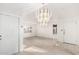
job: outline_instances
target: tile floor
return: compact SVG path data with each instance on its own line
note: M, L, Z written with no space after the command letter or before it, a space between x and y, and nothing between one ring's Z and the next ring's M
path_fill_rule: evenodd
M47 38L39 37L32 37L28 38L25 38L24 41L24 51L20 53L17 54L22 55L78 55L79 53L79 46L77 45L69 44L60 42L56 40Z

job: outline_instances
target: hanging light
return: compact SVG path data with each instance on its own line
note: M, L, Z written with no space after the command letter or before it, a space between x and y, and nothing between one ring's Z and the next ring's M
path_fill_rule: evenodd
M43 5L45 5L46 4L42 4L42 9L41 7L38 11L38 23L41 25L47 25L47 24L49 20L49 11L47 7Z

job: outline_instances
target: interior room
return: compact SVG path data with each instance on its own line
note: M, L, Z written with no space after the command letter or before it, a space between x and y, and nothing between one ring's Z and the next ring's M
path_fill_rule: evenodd
M0 3L0 55L78 55L79 53L79 3Z

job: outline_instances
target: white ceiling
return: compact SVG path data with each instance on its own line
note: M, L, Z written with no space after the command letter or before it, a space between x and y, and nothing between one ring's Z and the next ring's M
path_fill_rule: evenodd
M67 3L59 3L55 4L49 4L48 6L49 8L52 12L55 18L56 16L58 20L60 17L60 19L63 18L61 19L65 18L76 17L77 16L78 18L79 14L79 4L77 3L69 3L71 4Z
M7 12L19 15L23 13L25 11L27 14L31 12L37 8L41 7L41 4L35 3L36 4L32 3L0 3L0 12Z
M77 3L51 3L47 4L47 6L55 19L56 17L59 18L64 18L76 16L79 16L79 4ZM0 12L7 12L12 13L17 15L21 15L20 16L24 14L24 12L26 16L28 13L28 15L35 12L35 10L36 10L42 6L42 4L40 3L0 3Z

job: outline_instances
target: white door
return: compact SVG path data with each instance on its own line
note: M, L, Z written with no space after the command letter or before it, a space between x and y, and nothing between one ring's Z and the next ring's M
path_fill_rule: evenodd
M77 44L76 42L77 38L77 24L73 22L74 23L65 23L64 26L65 31L64 38L64 42L68 43Z
M63 42L64 42L64 33L63 24L58 24L57 29L57 40Z
M18 52L18 18L16 17L3 15L0 15L0 52L1 56L3 54L13 54L17 52Z

